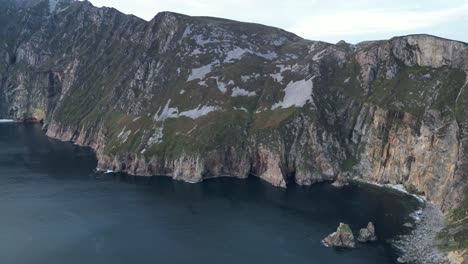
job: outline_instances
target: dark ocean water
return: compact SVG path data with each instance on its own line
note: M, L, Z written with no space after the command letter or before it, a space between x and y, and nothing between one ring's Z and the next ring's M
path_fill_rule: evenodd
M176 182L164 177L133 177L120 174L102 174L92 172L96 167L95 156L91 151L66 143L56 141L45 137L39 125L10 124L0 123L0 263L68 264L117 263L351 263L359 264L374 263L396 263L396 254L388 240L407 231L401 225L409 219L408 213L416 209L417 201L410 196L365 185L352 185L343 189L336 189L327 184L318 184L311 187L292 187L286 190L276 188L255 178L246 180L232 179L213 179L200 184L191 184ZM379 241L373 244L359 245L355 250L338 250L324 247L320 242L323 237L335 230L340 221L349 224L356 233L371 220L375 223Z

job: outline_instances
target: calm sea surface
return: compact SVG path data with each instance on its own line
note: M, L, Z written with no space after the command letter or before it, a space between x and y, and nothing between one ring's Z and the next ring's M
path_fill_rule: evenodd
M292 187L286 190L276 188L255 178L244 180L226 178L209 180L201 184L191 184L176 182L164 177L133 177L120 174L107 174L95 173L96 163L94 154L89 150L47 138L41 130L40 126L11 123L0 123L0 264L26 264L157 263L318 263L362 264L371 263L396 263L396 254L388 240L407 232L401 225L409 219L408 214L417 207L417 202L410 196L365 185L352 185L339 190L327 184L318 184L311 187ZM326 235L334 231L340 222L348 223L355 233L369 221L373 221L376 227L379 242L359 246L353 250L339 250L324 247L320 242Z

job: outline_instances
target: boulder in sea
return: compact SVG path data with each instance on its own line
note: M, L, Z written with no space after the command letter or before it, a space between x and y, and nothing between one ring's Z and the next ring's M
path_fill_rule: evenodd
M360 242L364 243L377 240L377 238L375 234L375 228L372 222L369 222L366 228L362 228L359 233L359 235L357 239Z
M404 227L411 228L415 228L414 224L410 223L411 222L407 222L403 224Z
M341 223L340 224L336 231L331 234L324 239L322 241L323 244L328 247L354 248L355 246L355 240L351 229L348 224Z
M398 257L397 260L398 263L406 263L406 260L402 257Z
M339 188L341 188L345 186L349 185L349 183L346 176L341 173L340 173L336 179L332 184L332 186Z

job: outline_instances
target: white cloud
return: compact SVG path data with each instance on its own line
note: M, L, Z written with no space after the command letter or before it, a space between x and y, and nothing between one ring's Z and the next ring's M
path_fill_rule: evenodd
M465 16L468 12L468 3L459 7L433 11L384 11L382 10L348 11L303 17L295 25L288 29L302 36L310 36L316 39L320 39L320 37L357 35L385 32L401 32L426 29L431 27L437 25L455 20Z
M248 0L199 0L195 1L183 0L173 0L169 1L157 0L134 0L130 1L114 0L91 0L92 3L98 6L112 6L127 14L134 14L147 20L151 19L160 11L171 11L196 16L214 16L242 21L260 23L285 29L295 33L305 38L335 42L341 39L351 42L380 38L388 38L393 36L414 33L425 33L439 35L445 37L468 41L468 6L468 0L452 0L448 1L432 0L352 0L329 0L325 1L317 0L258 0L254 1Z

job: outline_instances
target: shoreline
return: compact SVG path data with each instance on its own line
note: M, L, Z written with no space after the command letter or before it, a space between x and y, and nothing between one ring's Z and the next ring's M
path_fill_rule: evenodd
M408 192L403 185L385 184L381 184L367 181L357 178L353 178L352 181L371 185L386 189L392 189L411 196L418 200L421 204L421 207L409 215L414 221L414 228L407 234L399 236L390 242L394 246L398 252L399 257L397 260L398 263L425 264L451 264L447 252L443 252L437 247L436 238L437 235L443 227L443 213L439 207L422 196Z
M368 181L355 177L348 179L352 182L367 184L384 189L390 189L413 197L421 203L421 207L409 215L416 221L414 229L407 234L400 236L389 242L398 252L399 257L397 263L428 264L450 264L448 253L440 251L437 247L435 240L436 235L443 227L442 219L443 215L440 209L434 204L430 202L423 196L412 193L406 190L402 184L383 184ZM105 169L97 167L95 170L104 174L115 173L125 173L132 176L139 177L145 177L147 176L129 174L124 171L114 171L109 169ZM57 138L46 135L48 137L59 141L66 142L82 147L91 148L95 153L96 151L89 146L78 144L74 142L61 140ZM209 178L229 177L233 176L216 176ZM183 182L194 184L199 182L191 182L183 180ZM17 121L8 119L8 123ZM242 179L245 177L232 177ZM266 181L264 181L274 186L276 186ZM174 180L179 181L171 177ZM0 119L1 124L2 119Z
M450 264L447 253L442 251L437 247L436 238L437 234L443 227L442 219L443 215L440 209L434 204L427 201L421 211L416 211L412 216L416 221L420 219L413 230L408 234L400 236L393 241L392 242L393 246L400 252L400 256L397 261L400 263L425 264Z
M428 202L426 198L423 196L409 192L406 189L402 184L384 184L373 182L368 181L355 177L350 179L351 181L355 181L355 182L367 184L383 188L391 189L397 191L411 196L418 200L420 203L424 204Z

